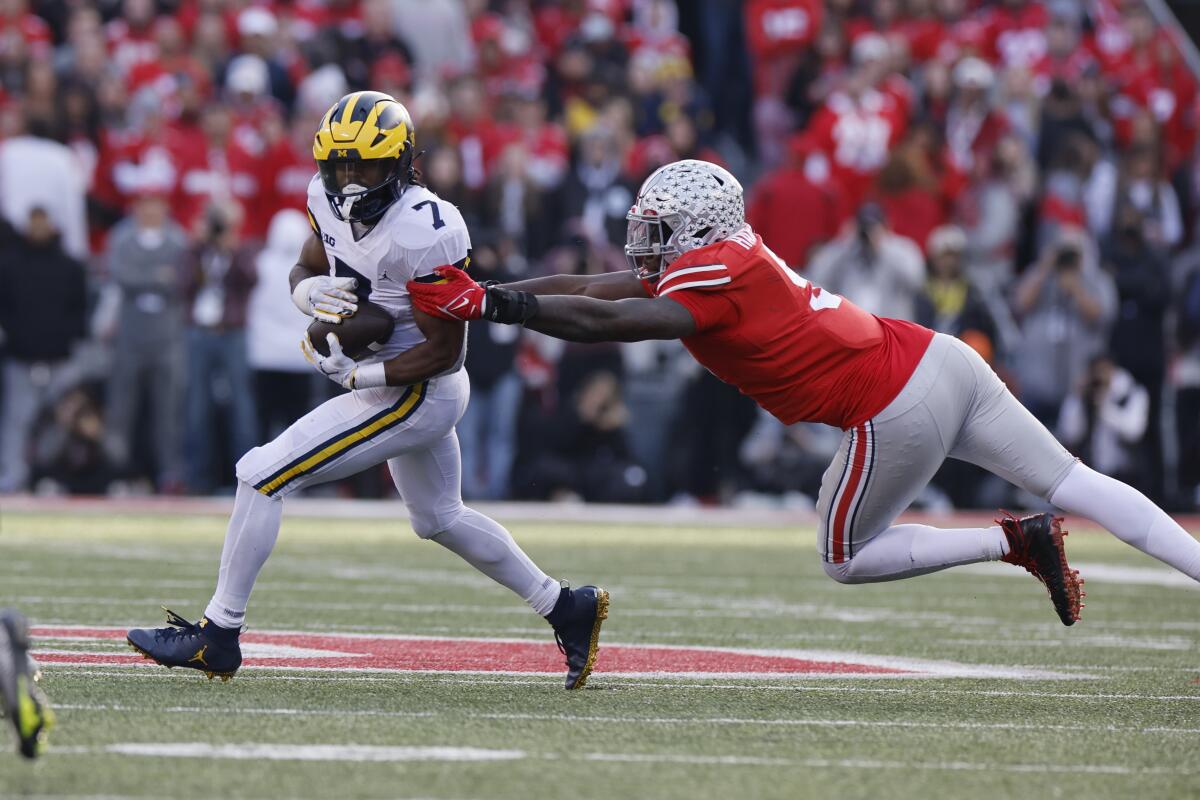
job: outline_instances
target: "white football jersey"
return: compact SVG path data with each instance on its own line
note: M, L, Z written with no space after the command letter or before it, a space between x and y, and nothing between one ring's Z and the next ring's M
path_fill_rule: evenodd
M308 212L313 229L323 242L332 276L357 278L359 301L368 300L388 310L395 320L395 328L389 340L374 356L361 364L387 360L426 340L414 320L406 284L411 279L431 274L436 267L448 265L465 266L471 245L468 230L458 209L424 187L409 185L366 235L356 241L350 223L337 218L330 207L319 176L314 176L308 187ZM465 355L465 347L451 373L461 368Z

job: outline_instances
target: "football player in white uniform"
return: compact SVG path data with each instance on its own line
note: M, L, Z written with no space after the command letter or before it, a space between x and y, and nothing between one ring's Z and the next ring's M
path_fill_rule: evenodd
M320 170L309 186L308 209L313 232L291 274L294 301L303 313L338 324L367 300L387 310L396 322L392 335L371 358L356 362L343 354L336 336L329 336L329 356L321 356L306 339L301 346L317 368L351 392L335 397L301 418L272 442L247 452L237 463L237 496L223 550L215 594L198 624L168 612L168 628L130 630L127 640L135 649L162 665L194 668L227 679L241 666L239 635L252 587L277 538L284 498L302 487L342 478L386 461L418 536L439 543L521 597L548 620L567 659L567 689L582 687L594 663L601 623L607 614L608 593L592 585L573 590L549 577L530 560L500 524L463 505L460 493L460 455L455 426L467 406L470 385L462 366L465 353L465 324L429 316L411 306L406 284L448 264L464 265L469 258L470 237L458 210L418 183L413 166L416 139L408 110L393 98L380 92L355 92L341 99L322 119L314 140L314 157Z

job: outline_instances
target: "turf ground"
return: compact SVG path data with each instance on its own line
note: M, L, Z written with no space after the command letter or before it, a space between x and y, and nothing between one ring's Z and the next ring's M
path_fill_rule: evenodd
M259 657L229 683L136 663L117 637L124 626L160 623L159 602L195 619L209 595L224 528L221 517L7 512L0 521L0 605L18 605L39 629L46 690L60 711L48 755L33 766L0 751L0 797L593 798L917 798L976 797L1182 798L1200 796L1200 666L1196 660L1200 593L1157 564L1104 535L1073 529L1068 551L1089 582L1083 621L1071 630L1060 626L1038 584L1007 565L962 569L893 584L849 587L834 584L819 570L810 529L513 523L514 534L549 572L580 582L599 582L613 592L598 668L585 690L568 694L545 666L557 659L543 621L435 544L420 542L398 521L285 518L283 534L252 600L250 624Z

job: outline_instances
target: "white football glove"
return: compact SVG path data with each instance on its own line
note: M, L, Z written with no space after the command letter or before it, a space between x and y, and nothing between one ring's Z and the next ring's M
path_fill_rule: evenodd
M385 386L386 380L384 365L380 363L369 364L361 367L352 359L345 355L336 334L330 332L326 338L329 350L329 356L322 356L313 346L306 334L301 341L301 349L307 360L324 375L344 388L351 390Z
M343 318L352 316L357 310L357 296L353 293L357 286L357 279L349 277L313 276L298 283L292 293L293 302L302 312L319 320L333 324L339 324Z

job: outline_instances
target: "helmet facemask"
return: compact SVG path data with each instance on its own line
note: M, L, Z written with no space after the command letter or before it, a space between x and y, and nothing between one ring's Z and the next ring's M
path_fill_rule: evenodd
M628 213L627 237L624 251L630 268L640 280L654 282L681 253L674 241L674 231L664 218L652 212L638 213L635 208Z
M333 212L338 218L348 222L371 223L381 216L402 192L409 179L412 157L411 147L397 158L369 159L348 158L319 161L318 166L322 184Z

